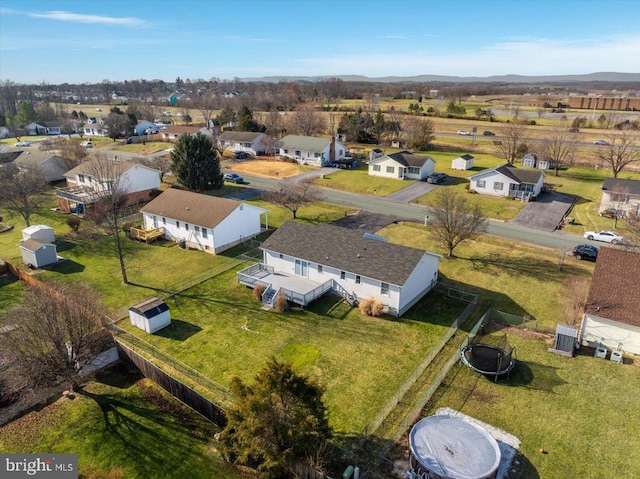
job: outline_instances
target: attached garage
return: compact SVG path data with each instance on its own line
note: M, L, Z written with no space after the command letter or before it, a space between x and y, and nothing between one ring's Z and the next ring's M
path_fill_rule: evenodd
M158 298L152 298L130 308L129 313L131 324L149 333L154 333L171 324L170 311L168 305L163 301Z

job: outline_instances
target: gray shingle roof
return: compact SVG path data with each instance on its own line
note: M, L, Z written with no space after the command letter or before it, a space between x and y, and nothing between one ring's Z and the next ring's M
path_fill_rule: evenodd
M602 189L605 190L618 193L624 193L632 195L640 195L640 181L636 180L623 179L611 178L606 178L603 185Z
M278 146L285 149L305 151L316 152L323 152L330 143L332 141L327 138L312 137L295 135L287 135L279 142Z
M50 243L45 243L32 238L29 239L20 241L19 246L24 248L28 250L29 251L34 252Z
M413 154L407 151L399 152L387 155L386 156L396 161L402 165L406 167L421 167L430 160L435 163L435 160L428 156L418 155ZM379 161L379 159L375 161Z
M425 254L435 254L418 249L364 238L361 231L325 224L315 226L292 222L286 222L271 235L262 245L262 249L291 256L395 285L403 286Z
M141 212L155 215L207 228L213 228L243 203L239 201L217 197L171 188L161 194L141 209Z
M260 132L231 131L225 131L218 136L219 140L233 141L244 142L252 142L264 134Z
M147 318L151 318L156 316L164 312L169 310L168 305L162 300L158 298L152 298L130 308L130 310Z
M519 183L525 183L536 184L539 180L541 176L545 176L543 172L539 170L531 170L519 169L515 167L506 164L501 166L494 169L496 171L501 173Z

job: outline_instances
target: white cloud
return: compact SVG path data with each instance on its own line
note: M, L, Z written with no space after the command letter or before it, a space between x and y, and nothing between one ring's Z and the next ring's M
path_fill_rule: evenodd
M75 23L98 24L113 26L132 27L143 27L148 25L148 21L133 17L115 17L95 15L91 15L75 13L63 11L29 12L6 8L0 8L0 14L7 15L11 14L18 15L25 15L34 18L41 18Z

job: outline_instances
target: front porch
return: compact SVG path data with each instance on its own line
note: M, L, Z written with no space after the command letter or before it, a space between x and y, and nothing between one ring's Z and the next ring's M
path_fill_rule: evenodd
M304 307L333 288L333 279L323 283L317 283L302 277L281 272L275 272L273 267L261 263L257 263L242 270L237 273L238 282L252 288L259 284L265 286L265 291L263 294L263 303L267 306L272 306L272 302L279 292L284 294L287 300L300 305Z
M530 201L535 193L535 185L531 184L524 183L519 185L515 184L511 184L509 190L509 197L514 197L521 200L522 202L526 202Z

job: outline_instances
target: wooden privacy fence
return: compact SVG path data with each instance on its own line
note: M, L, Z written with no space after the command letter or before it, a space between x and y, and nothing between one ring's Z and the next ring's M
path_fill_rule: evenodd
M171 395L191 408L221 428L225 427L227 423L226 413L223 409L191 388L179 381L121 342L117 341L117 345L119 356L124 361L134 365L141 371L144 376L150 379L164 389Z

